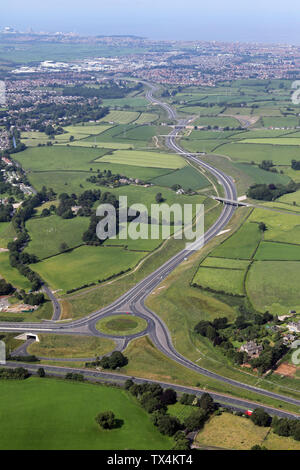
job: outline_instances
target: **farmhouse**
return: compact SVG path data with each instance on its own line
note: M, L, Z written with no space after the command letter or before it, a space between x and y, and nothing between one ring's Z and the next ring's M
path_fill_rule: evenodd
M262 352L263 348L261 345L258 345L254 342L256 341L250 341L245 344L241 346L240 351L242 352L246 352L251 358L256 357L258 357L261 352Z

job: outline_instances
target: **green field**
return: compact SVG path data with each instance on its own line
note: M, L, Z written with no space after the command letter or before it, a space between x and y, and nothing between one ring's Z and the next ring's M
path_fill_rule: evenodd
M6 281L10 283L14 286L21 289L26 289L24 290L30 289L31 285L29 281L26 277L22 276L16 268L11 267L9 260L9 253L7 252L1 252L0 255L0 276L2 276Z
M72 219L64 219L55 215L51 215L53 216L42 218L43 217L30 219L26 224L31 240L25 250L36 255L41 259L57 254L61 252L60 246L63 242L67 244L69 248L73 248L82 244L83 244L82 237L83 233L88 229L89 223L89 218L83 217L76 217Z
M95 189L98 187L94 184L86 181L89 176L94 173L86 171L49 171L47 172L33 172L28 175L30 183L38 190L42 189L43 186L50 187L59 194L63 192L79 194L88 189ZM143 181L149 181L153 178L169 173L171 170L167 169L142 167L143 166L126 165L106 163L91 163L90 166L94 172L98 169L101 171L106 170L111 170L112 174L118 174L129 177L141 179ZM106 188L105 191L110 190L110 188Z
M213 249L212 255L218 257L230 258L245 259L250 259L257 247L261 239L261 234L258 227L258 224L250 223L245 223L241 228L218 247L214 251ZM260 221L265 219L261 219Z
M201 287L206 288L212 289L214 291L223 291L229 294L233 294L244 295L244 284L245 270L239 269L204 267L200 266L192 282Z
M249 144L258 144L277 145L296 146L300 146L300 138L290 137L289 138L285 137L281 137L279 138L266 138L258 139L260 138L254 139L245 139L241 141L242 143Z
M210 256L206 258L205 259L201 264L202 267L211 267L220 268L244 270L248 267L249 263L247 260L233 259L222 258L218 258L211 256Z
M281 314L286 313L291 309L300 310L299 290L300 276L300 263L297 261L255 261L251 266L246 281L246 287L247 293L252 303L257 310L263 312L267 310L274 314Z
M127 124L137 120L138 117L139 119L139 113L130 111L112 110L111 110L108 115L107 115L100 120L100 121L105 122L111 122L121 124Z
M120 150L115 152L111 155L107 155L103 157L96 160L98 162L105 162L117 164L133 165L137 166L175 169L182 168L186 165L186 162L180 157L178 155L162 153L155 152L139 151L124 151Z
M293 128L299 126L299 117L289 116L287 117L263 117L263 123L264 127L287 128Z
M114 149L112 150L119 149L127 150L134 147L134 145L130 143L116 142L117 141L109 142L102 142L101 139L101 135L97 136L91 137L85 140L77 141L70 143L71 148L80 148L84 147L92 149L92 148L97 149L97 148L104 149Z
M115 349L115 343L111 339L76 335L38 334L39 342L35 342L28 347L28 352L39 357L60 358L94 358L109 353Z
M168 174L152 179L151 181L159 186L164 186L171 187L175 184L180 184L183 189L186 190L190 189L197 190L202 189L210 185L209 181L198 171L190 166L185 167Z
M82 170L89 171L92 162L105 154L108 150L100 149L89 149L77 147L55 146L53 147L29 148L22 152L18 153L17 159L25 170L38 171L60 170L64 171L69 170ZM95 165L95 166L97 170L97 165Z
M151 214L151 204L157 204L155 198L157 193L160 192L164 201L162 202L170 205L176 203L182 206L185 204L193 204L193 213L195 213L196 206L194 205L204 203L205 196L200 195L176 194L176 192L170 189L157 186L144 187L140 185L137 186L133 185L129 185L127 186L123 186L110 190L116 197L123 196L127 196L127 200L128 206L136 203L140 203L146 206L150 216Z
M238 142L223 145L214 151L214 153L228 156L235 160L243 162L253 162L260 163L264 160L272 160L276 164L289 165L293 159L300 160L300 148L294 146L254 144L245 144Z
M298 244L300 239L300 215L288 214L281 213L262 209L255 209L250 216L248 220L259 222L263 221L267 225L267 230L264 234L264 240L269 241L273 241ZM283 209L287 210L290 206L284 205L279 209ZM270 206L275 205L278 207L278 203L275 202ZM296 207L295 209L300 209Z
M259 246L254 258L255 260L259 260L261 261L266 260L268 261L277 260L300 261L300 245L286 244L282 243L270 242L262 242Z
M96 327L101 332L112 335L122 336L126 336L135 334L143 331L147 328L147 324L146 320L136 316L123 314L114 316L106 317L97 322Z
M0 222L0 248L6 248L8 242L13 240L13 239L16 235L11 223L7 222Z
M272 184L270 183L279 184L287 184L290 180L289 176L282 174L263 170L256 166L248 163L242 163L234 162L234 166L250 177L253 182L257 184Z
M193 123L198 126L210 126L212 127L217 126L221 128L229 127L234 128L240 127L240 123L235 119L231 117L220 116L212 117L208 117L204 116L199 118ZM197 111L195 110L195 112L191 111L191 115L192 114ZM189 108L192 109L194 108Z
M187 150L191 152L198 153L209 153L215 151L216 153L220 153L216 149L220 147L222 149L224 144L227 144L228 141L224 139L221 139L221 135L220 138L215 140L211 139L191 139L185 138L181 139L181 143L183 147Z
M151 113L142 113L139 117L135 122L137 124L145 124L153 122L157 120L158 118L159 117L155 114Z
M157 229L159 234L157 239L152 239L151 234L151 229L154 227L150 224L146 224L143 223L139 224L126 224L127 232L125 232L125 228L123 225L119 227L119 231L115 239L112 238L108 239L104 242L104 246L111 247L122 246L129 250L135 250L139 251L150 252L154 250L159 247L163 241L162 226L154 224ZM135 239L131 236L133 232L135 236L135 231L137 234L141 233L145 233L148 238L141 238ZM174 230L173 227L170 227L170 234L173 234Z
M61 289L65 291L82 286L82 285L105 280L112 276L134 267L146 254L143 252L128 251L120 247L109 248L89 246L82 246L70 252L53 257L31 266L31 268L37 272L55 289Z
M172 445L172 440L165 436L161 435L155 426L151 423L149 415L142 409L135 399L126 392L117 388L78 383L71 383L50 379L31 378L24 381L1 381L0 386L2 400L0 406L1 425L1 436L0 449L7 449L62 449L66 450L101 449L115 450L140 449L169 449ZM123 421L121 428L110 430L101 430L95 421L95 417L99 412L112 410L117 418Z

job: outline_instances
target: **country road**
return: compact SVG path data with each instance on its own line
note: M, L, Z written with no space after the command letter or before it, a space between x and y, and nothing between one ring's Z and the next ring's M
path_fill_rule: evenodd
M145 300L154 289L177 267L195 253L201 246L206 244L222 231L228 224L235 212L237 206L225 204L218 219L207 231L202 238L192 243L189 249L184 249L174 256L107 307L100 309L83 318L65 323L58 323L54 321L49 321L41 323L0 323L0 331L9 331L40 333L73 334L108 337L120 342L121 338L100 333L95 326L100 319L106 316L128 312L146 319L148 323L147 330L132 337L126 337L126 345L132 338L147 334L158 350L179 364L199 374L242 389L298 406L300 411L300 401L293 398L234 380L203 368L183 356L174 348L169 330L161 318L145 306ZM177 142L178 133L188 121L176 118L176 111L168 104L160 101L152 96L157 87L148 84L149 88L146 93L146 98L152 103L163 108L168 114L169 118L177 122L172 131L166 138L166 145L173 151L211 173L223 187L225 198L236 201L237 197L235 185L231 177L182 149ZM60 307L52 292L46 291L53 301L54 309L53 319L57 320ZM245 400L233 399L244 407ZM60 368L60 371L71 371L70 367ZM103 377L106 373L101 373Z

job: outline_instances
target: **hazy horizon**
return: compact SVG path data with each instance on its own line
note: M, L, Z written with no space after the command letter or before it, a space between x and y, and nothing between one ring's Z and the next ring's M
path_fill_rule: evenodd
M234 0L223 1L217 0L211 5L194 0L185 5L179 0L166 0L162 2L145 0L129 0L125 2L120 0L111 0L109 4L90 0L83 2L67 0L63 1L53 0L49 5L42 4L35 0L27 0L26 3L19 0L12 0L1 8L0 27L11 26L19 30L27 31L30 27L35 31L64 32L73 32L85 35L135 35L160 40L205 40L274 43L286 43L300 45L299 21L300 5L294 0L289 3L288 9L283 5L274 4L273 0L245 2L241 4Z

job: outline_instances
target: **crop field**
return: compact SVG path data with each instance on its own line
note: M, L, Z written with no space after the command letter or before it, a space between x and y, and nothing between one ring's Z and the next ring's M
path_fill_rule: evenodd
M150 125L140 125L132 128L127 131L124 137L125 138L131 140L139 140L145 142L146 142L152 139L155 135L159 135L164 129L158 126Z
M184 160L180 157L178 155L154 152L140 151L120 151L116 151L111 155L107 155L103 158L97 159L96 161L106 162L110 163L140 166L145 167L167 168L174 169L183 168L186 164Z
M211 140L209 139L216 140L220 139L222 140L230 138L234 138L241 139L248 134L247 132L235 131L231 131L211 130L192 130L192 131L188 137L191 140L197 139L200 140Z
M139 118L139 114L138 112L128 111L116 110L113 110L99 121L102 122L111 122L121 124L127 124L137 120Z
M101 332L112 335L123 336L132 335L144 331L147 327L147 321L137 316L124 314L123 315L119 315L107 317L97 322L96 327Z
M286 194L277 200L283 203L288 204L293 206L293 207L290 209L295 210L293 203L295 202L297 205L298 207L300 204L300 191L297 191L297 192ZM0 233L0 238L1 236L1 231Z
M40 259L55 255L61 251L60 246L62 243L66 243L69 248L73 248L82 244L82 234L88 229L89 223L89 218L83 217L76 217L72 219L63 219L55 214L49 217L34 218L27 221L26 226L31 239L26 250L27 251L36 255Z
M127 224L127 232L125 232L125 228L121 228L115 239L110 238L104 242L104 246L110 247L121 246L126 247L126 249L131 250L139 251L150 252L154 250L160 246L163 241L162 234L162 225L156 225L158 232L158 239L151 239L151 228L153 228L153 225L140 223L142 224L132 224L130 230ZM148 239L137 238L139 239L134 239L132 235L134 230L138 234L143 231L148 235ZM173 234L175 228L171 227L169 233Z
M218 153L219 146L222 149L223 144L227 144L228 141L226 140L219 139L215 140L211 139L206 140L204 139L193 139L183 138L181 141L182 146L187 150L191 152L198 153L209 153L213 152Z
M9 252L0 252L0 274L6 281L10 283L14 286L20 289L24 289L26 290L30 289L31 285L30 281L26 277L22 276L16 268L11 267L9 260Z
M244 163L234 162L234 166L250 177L252 181L252 184L256 183L257 184L272 184L270 183L279 184L288 184L290 180L289 176L285 174L276 173L268 171L263 170L256 166L257 165L252 165L248 163Z
M39 334L39 342L35 342L28 347L28 352L39 357L52 358L93 358L104 355L113 351L115 347L115 343L113 340L106 338L92 337L76 335Z
M219 246L213 250L212 255L216 257L232 258L241 259L250 259L257 247L261 239L261 234L258 227L258 224L246 222L240 229Z
M202 189L210 185L210 182L198 171L190 166L187 166L179 170L176 170L166 175L160 176L151 180L151 182L160 186L172 187L175 184L180 184L183 189L187 190L191 188L193 190L197 190Z
M290 165L292 159L300 160L300 149L296 146L277 145L251 144L237 142L223 145L215 150L214 153L228 156L235 160L243 162L253 162L260 163L264 160L272 160L275 164L284 165Z
M266 138L258 139L260 138L254 139L246 139L241 141L241 143L250 144L248 143L257 144L278 145L293 146L299 146L300 144L300 138L291 137L289 138L285 137L281 137L279 138Z
M236 128L240 126L239 121L231 117L225 116L208 117L204 116L199 118L194 122L195 125L200 126L212 126L210 127L218 126L219 128L223 128L227 127Z
M151 113L142 113L135 122L135 124L139 124L140 125L154 122L155 121L158 119L158 115Z
M155 186L146 187L140 186L128 185L113 189L110 190L116 197L123 196L127 196L127 202L129 206L135 203L140 203L146 206L148 210L150 215L151 208L151 204L157 204L155 197L159 191L162 195L163 201L169 205L176 203L182 206L185 204L199 204L204 203L205 197L200 195L193 195L181 194L177 195L176 192L168 188L164 188Z
M245 270L239 269L218 268L208 267L204 267L200 266L192 282L201 287L211 289L215 291L223 291L229 294L233 294L244 295L244 284Z
M229 115L241 116L248 115L248 116L252 114L252 108L250 107L240 107L228 106L230 107L226 107L225 111L221 114L224 116Z
M79 194L88 189L95 189L98 187L94 184L86 181L89 176L94 173L86 171L50 171L46 172L36 172L28 174L30 183L39 191L44 186L53 188L58 194L63 192ZM155 177L163 175L170 172L170 169L152 168L137 166L103 163L92 163L91 168L95 171L99 168L102 172L104 169L109 170L114 174L118 174L129 177L141 179L143 181L148 181ZM106 192L110 188L105 188Z
M104 125L94 124L95 125L83 123L82 125L68 126L64 127L64 130L69 134L68 138L71 134L72 135L76 138L82 138L86 137L90 135L97 135L102 133L111 128L112 127L108 125ZM62 134L63 137L66 134Z
M29 148L22 152L18 153L17 159L26 170L37 171L54 171L59 170L63 171L70 170L82 170L89 171L92 162L102 156L108 151L103 149L95 150L97 149L89 149L77 147L55 146L53 147L33 148Z
M266 260L268 261L277 260L300 261L300 245L287 244L283 243L269 242L262 242L259 246L254 258L256 260Z
M163 450L172 448L172 438L164 437L151 422L149 415L144 411L133 397L123 390L113 387L101 386L48 379L41 379L33 377L23 381L1 381L1 402L0 406L1 424L1 449L60 449L93 450L159 449ZM112 410L117 418L123 421L122 427L109 431L100 429L95 420L95 416L99 413L108 410Z
M212 417L205 425L203 429L196 435L195 443L204 448L212 446L220 449L241 450L249 450L255 445L263 446L270 450L300 450L300 444L292 438L279 436L275 434L267 427L261 427L255 426L251 420L244 417L237 416L227 413L222 413L221 415Z
M48 135L42 132L22 132L21 135L21 142L25 144L28 147L34 147L40 145L38 144L46 145L48 141L49 142L56 143L54 142L67 143L69 140L70 135L67 134L57 135L54 140L50 140ZM88 135L87 133L86 136Z
M251 266L246 279L246 287L247 293L252 303L257 310L263 312L267 310L274 314L281 314L285 313L291 309L300 310L299 290L300 276L300 262L296 261L255 261Z
M248 267L249 262L246 260L233 259L221 258L210 256L209 256L201 263L201 267L211 267L220 268L244 270Z
M85 181L90 175L90 173L86 171L47 171L41 172L37 171L29 174L28 177L30 184L37 190L41 190L43 186L51 188L58 194L65 192L69 194L76 193L74 194L79 194L88 189L96 189L95 184Z
M106 247L82 246L72 251L47 259L42 262L31 265L32 269L40 274L53 289L61 289L65 291L82 286L82 285L105 280L124 271L134 267L146 254L143 252L128 251L119 247Z
M127 150L131 148L134 148L134 145L129 143L117 142L102 142L100 136L96 136L90 140L84 140L72 142L69 145L74 148L79 147L77 148L83 147L90 148L111 149L122 149Z
M285 117L281 116L283 117L264 117L262 118L264 127L285 128L294 128L298 126L299 126L299 118L297 117L291 116Z
M300 134L297 132L289 130L275 129L257 129L253 130L249 130L241 132L235 133L232 138L237 140L244 139L261 139L268 138L272 139L273 138L282 137L282 136L291 138L294 137L299 138Z
M300 215L295 214L283 214L278 212L269 211L262 209L255 209L249 218L250 221L254 221L258 222L262 221L267 225L267 230L264 234L264 240L298 244L300 239Z

